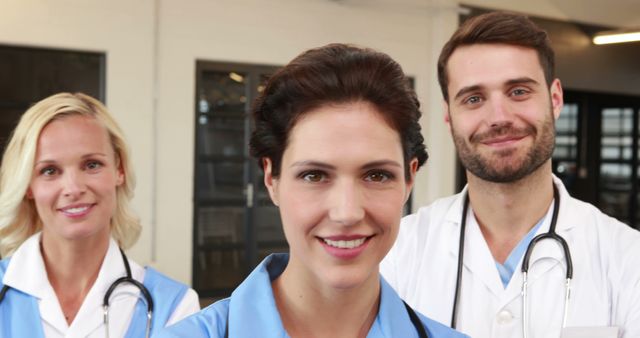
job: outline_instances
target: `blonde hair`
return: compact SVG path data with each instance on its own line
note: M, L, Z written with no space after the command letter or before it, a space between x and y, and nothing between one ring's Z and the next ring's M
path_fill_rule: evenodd
M123 249L127 249L137 241L141 230L141 224L129 205L135 186L135 179L129 156L129 152L121 129L103 104L94 98L81 93L59 93L40 101L27 110L21 118L5 150L0 171L0 256L5 257L10 255L29 237L42 229L42 222L32 201L26 197L32 176L39 136L45 126L52 121L73 115L89 116L100 122L107 130L116 158L116 162L121 168L124 174L124 182L116 188L116 208L111 220L111 235Z

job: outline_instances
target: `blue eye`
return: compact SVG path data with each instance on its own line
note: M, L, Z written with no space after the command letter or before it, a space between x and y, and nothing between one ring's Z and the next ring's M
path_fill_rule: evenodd
M521 88L514 88L516 89L512 90L510 95L513 96L522 96L528 94L529 92L528 90Z
M102 163L98 161L88 161L86 164L86 168L90 170L93 170L98 169L102 167Z
M476 104L481 102L481 97L477 95L475 95L467 98L462 102L465 104Z

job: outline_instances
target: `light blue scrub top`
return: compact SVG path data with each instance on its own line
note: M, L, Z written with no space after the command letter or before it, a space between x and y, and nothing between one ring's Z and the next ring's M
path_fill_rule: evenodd
M187 337L191 338L206 337L224 337L225 329L228 318L229 328L228 337L239 338L288 338L277 309L271 286L271 282L283 272L288 262L289 254L272 254L263 260L232 294L231 297L217 302L197 313L186 318L172 326L161 331L153 338ZM397 294L381 276L381 295L379 312L366 338L374 338L383 337L390 338L395 337L410 338L419 336L412 322L402 301ZM424 325L430 338L447 337L468 337L457 332L416 312Z
M0 305L0 338L15 338L19 337L44 338L44 332L42 326L38 301L35 297L10 287ZM147 267L143 283L151 295L154 305L154 311L152 315L151 334L163 328L189 288L185 285L173 280L151 268ZM147 304L141 295L132 314L132 321L124 338L135 338L144 337L147 324ZM10 257L0 261L0 290L3 286L2 280L10 261Z
M524 255L529 245L533 239L538 230L544 221L545 217L543 217L523 238L512 251L509 255L504 264L502 264L497 261L495 262L498 270L499 275L505 289L509 283L521 259Z

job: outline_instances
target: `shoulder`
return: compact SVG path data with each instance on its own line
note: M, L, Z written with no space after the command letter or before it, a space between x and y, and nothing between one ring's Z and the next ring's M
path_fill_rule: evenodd
M448 219L451 214L460 214L460 212L454 212L459 208L461 212L461 208L462 194L458 194L438 199L426 206L420 208L414 213L404 217L401 222L401 231L424 231L434 223L438 223Z
M590 204L570 197L567 201L567 209L562 219L563 227L567 224L572 228L566 230L571 239L570 246L572 253L575 253L577 264L586 264L592 267L589 271L600 271L611 283L615 288L621 285L640 283L640 232L612 217L605 214L596 207Z
M461 194L455 195L439 199L427 206L421 208L416 212L404 217L401 221L399 235L394 248L403 248L405 251L414 245L422 246L427 238L435 232L444 230L443 225L448 222L459 222L462 208L461 207L462 201Z
M3 276L8 266L11 259L11 257L8 257L1 260L0 261L0 278Z
M594 242L603 249L616 251L637 250L640 254L640 232L615 218L604 213L593 205L579 200L569 196L568 205L563 223L569 223L578 229L578 233L588 237L584 239Z
M3 281L5 273L10 261L10 257L0 260L0 287L4 286L4 282Z
M431 319L425 316L418 312L416 312L426 329L429 337L434 337L443 338L445 337L460 338L468 337L468 336L453 329L441 323Z
M176 337L191 337L195 338L206 337L223 337L227 322L229 305L229 298L219 301L196 313L182 320L160 332L157 337L163 338Z
M185 284L175 280L151 267L146 267L144 274L144 284L153 287L161 287L165 288L168 287L185 291L190 288Z

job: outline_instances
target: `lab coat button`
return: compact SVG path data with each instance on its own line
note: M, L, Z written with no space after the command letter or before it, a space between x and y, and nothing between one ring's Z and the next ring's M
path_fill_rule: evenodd
M501 325L508 324L512 321L513 317L513 316L510 311L504 310L502 311L500 311L497 316L497 320L498 324L503 324Z

